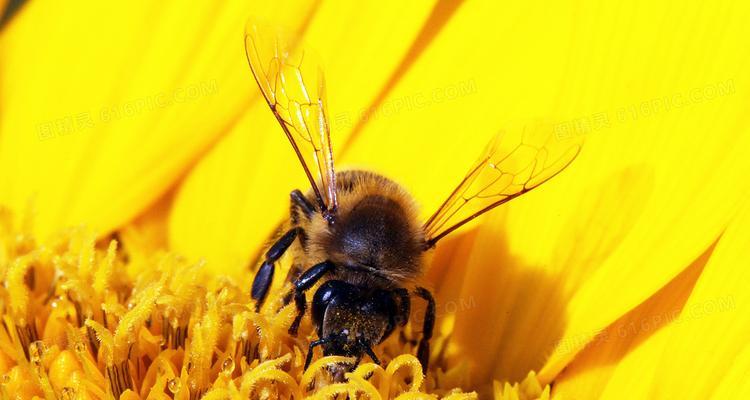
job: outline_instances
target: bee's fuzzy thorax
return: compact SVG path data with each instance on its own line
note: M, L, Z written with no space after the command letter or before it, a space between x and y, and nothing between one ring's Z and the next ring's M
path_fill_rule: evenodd
M412 281L421 275L424 234L418 220L418 211L414 199L401 186L389 179L372 171L341 171L337 175L337 188L339 203L333 223L329 223L318 211L300 223L307 235L305 244L297 253L302 269L328 259L344 266L363 269L339 278L355 282L383 280L382 286L389 286L388 281L402 283Z

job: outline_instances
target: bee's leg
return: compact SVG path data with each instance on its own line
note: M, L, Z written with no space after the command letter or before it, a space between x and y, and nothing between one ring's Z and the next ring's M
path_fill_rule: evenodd
M292 216L294 220L295 214L295 207L299 209L305 217L309 219L315 210L314 206L313 206L300 190L298 189L291 192L290 197L292 201Z
M300 228L292 228L279 238L269 249L265 255L265 260L255 275L251 291L251 296L256 302L256 312L259 311L267 295L272 282L275 268L275 263L291 245L297 236Z
M290 193L291 205L290 214L292 225L299 226L302 218L303 218L309 221L316 210L314 206L310 202L302 193L300 190L295 190ZM302 267L298 264L293 264L287 273L286 281L293 282L300 276L303 271ZM298 236L299 242L303 249L307 249L307 244L308 238L305 231L300 230ZM293 299L293 293L289 293L283 300L284 307Z
M415 294L428 302L423 325L423 330L422 337L419 343L417 354L419 360L422 366L424 372L426 375L429 362L430 350L429 341L432 336L434 327L436 308L435 301L431 293L426 289L422 287L416 287Z
M299 264L293 263L290 268L285 279L285 282L293 282L297 280L303 271L302 267ZM294 296L294 289L285 294L282 300L282 305L278 311L280 310L291 302Z
M288 332L292 335L296 335L302 318L304 315L306 307L305 291L309 289L327 273L334 269L335 265L329 261L324 261L308 269L294 282L295 302L297 309L297 316L290 326Z
M389 292L388 295L392 300L392 305L388 312L389 316L388 324L381 340L385 340L392 333L396 326L405 326L409 319L410 315L410 296L408 290L404 288L396 288ZM403 336L403 330L399 333Z
M300 290L295 290L294 295L295 305L297 310L297 314L295 318L289 328L287 332L291 335L296 336L298 331L301 320L305 313L306 309L306 301L305 292Z
M304 367L303 372L306 371L310 364L312 359L313 353L314 348L321 345L328 343L331 339L327 338L323 338L316 341L311 342L309 345L308 351Z
M410 314L410 298L408 290L402 288L398 288L393 291L399 299L399 302L396 317L396 321L397 325L401 326L405 326L408 321Z

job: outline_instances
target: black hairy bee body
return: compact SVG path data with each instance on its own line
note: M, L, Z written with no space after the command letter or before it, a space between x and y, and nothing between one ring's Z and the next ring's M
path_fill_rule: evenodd
M322 346L325 355L333 354L360 357L365 354L378 361L371 347L382 342L399 326L403 326L408 320L411 307L408 288L413 287L422 274L424 247L423 230L417 219L417 208L412 198L401 186L379 174L367 171L343 171L336 174L339 200L335 219L326 218L324 211L315 206L312 190L305 195L296 190L291 193L290 217L284 233L268 251L266 260L257 274L253 286L253 297L257 299L259 306L267 293L273 274L273 263L285 249L293 259L287 280L295 283L294 299L299 313L289 331L295 335L306 309L307 299L303 292L318 282L322 282L313 296L311 315L320 339L310 344L306 365L310 363L314 346ZM428 308L433 310L425 320L427 333L431 333L434 320L434 301L428 291L422 290L423 297L428 300ZM419 359L427 366L429 335L420 342Z

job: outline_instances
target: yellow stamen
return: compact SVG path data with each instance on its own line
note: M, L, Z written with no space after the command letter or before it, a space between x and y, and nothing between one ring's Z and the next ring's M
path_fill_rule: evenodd
M468 385L466 364L447 367L438 355L446 340L443 336L435 337L435 363L426 378L414 353L412 328L408 325L403 337L394 335L378 348L385 366L364 362L352 370L354 358L331 356L319 357L303 371L308 345L317 338L309 318L304 319L297 338L286 333L296 313L294 305L285 305L283 296L290 288L288 283L280 283L281 288L273 289L260 313L256 313L249 295L250 273L243 282L206 273L201 263L191 265L178 256L161 252L131 260L116 239L98 243L86 229L71 229L44 245L37 245L30 237L13 231L8 212L0 210L0 271L4 283L0 295L4 328L0 328L0 395L69 399L100 399L111 396L122 399L237 399L258 398L331 399L343 397L369 399L475 399L478 393L459 390ZM521 385L498 384L490 390L496 399L548 398L550 389L540 387L533 373Z

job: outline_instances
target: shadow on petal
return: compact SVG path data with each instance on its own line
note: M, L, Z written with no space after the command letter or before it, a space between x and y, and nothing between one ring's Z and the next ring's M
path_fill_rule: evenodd
M509 223L510 213L504 211L493 215L481 225L441 244L435 255L427 277L436 289L438 300L455 315L452 344L447 355L449 362L468 359L474 369L472 384L478 387L495 379L520 381L531 371L542 367L551 351L563 340L575 340L564 336L568 311L568 302L577 287L591 277L601 263L617 250L620 240L627 235L642 211L643 201L653 186L653 178L647 166L632 166L614 172L601 182L562 190L541 191L524 201L550 205L549 209L522 208L516 211L527 210L525 232L515 232L510 228L519 225ZM512 237L516 233L529 237L528 246L518 247ZM554 210L562 204L571 207L558 213ZM521 218L517 212L512 218ZM601 306L607 306L604 298Z
M553 277L541 268L523 262L522 258L514 257L510 252L503 232L489 233L484 227L477 232L468 232L444 244L459 255L470 248L470 257L454 257L448 267L437 264L436 270L442 270L442 279L438 284L438 319L449 317L455 321L450 347L446 355L446 365L468 360L473 369L472 384L477 386L490 381L494 375L513 380L523 379L533 365L542 365L545 355L543 351L534 352L534 348L549 348L553 343L546 343L562 335L564 327L564 305L559 285ZM534 335L533 331L542 327L537 323L540 319L544 319L543 327L544 335ZM441 251L436 256L436 261L446 256Z

